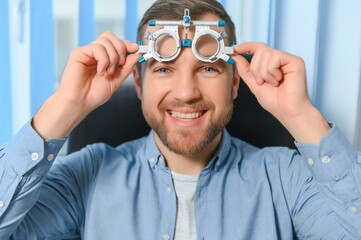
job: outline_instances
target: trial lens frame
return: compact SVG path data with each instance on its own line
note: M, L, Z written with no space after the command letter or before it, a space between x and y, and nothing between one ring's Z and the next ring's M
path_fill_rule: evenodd
M144 53L144 55L137 60L141 63L146 61L151 58L153 58L160 62L173 60L178 56L181 50L181 47L192 47L192 50L198 60L205 62L214 62L221 58L229 64L234 64L234 59L226 54L234 54L233 45L236 43L231 43L231 46L225 46L224 40L228 35L223 31L220 33L210 28L212 26L225 27L225 20L213 21L192 21L189 13L189 9L185 9L184 13L183 20L179 21L174 20L150 20L148 23L149 26L164 26L164 28L160 29L153 33L147 32L144 37L149 41L149 45L143 45L143 41L138 41L139 47L138 53ZM205 35L213 37L217 43L217 49L213 55L209 56L204 56L199 53L196 46L198 40ZM176 44L175 51L171 54L167 56L163 56L156 51L155 44L158 38L166 35L173 38ZM195 26L195 32L193 40L187 38L190 26ZM178 30L178 26L183 26L185 38L180 41Z

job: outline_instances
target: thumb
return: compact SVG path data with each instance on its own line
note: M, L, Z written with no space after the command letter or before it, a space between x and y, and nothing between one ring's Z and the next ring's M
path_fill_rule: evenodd
M257 86L257 84L251 71L250 70L250 64L247 59L240 55L232 56L232 58L235 60L236 66L238 73L242 79L250 89L253 94Z
M127 78L133 71L136 64L137 64L138 60L141 55L139 54L129 54L126 58L125 63L122 65L118 65L115 70L114 74L116 77L116 88L118 88Z

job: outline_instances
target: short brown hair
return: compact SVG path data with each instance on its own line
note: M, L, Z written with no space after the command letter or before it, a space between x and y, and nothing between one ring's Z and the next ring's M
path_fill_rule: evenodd
M184 15L184 9L189 9L190 15L193 20L197 20L205 14L209 13L218 16L221 20L225 20L226 24L225 28L225 32L227 33L229 42L236 42L235 26L233 22L228 14L225 10L223 6L216 0L156 0L151 6L144 14L138 26L137 36L137 40L142 41L145 33L145 30L149 20L181 20Z

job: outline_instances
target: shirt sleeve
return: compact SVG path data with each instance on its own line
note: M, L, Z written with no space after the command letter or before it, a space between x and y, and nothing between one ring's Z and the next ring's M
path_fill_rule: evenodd
M51 139L44 141L31 126L29 121L7 144L0 148L0 239L7 239L12 233L35 203L39 195L40 187L46 176L55 158L64 144L66 139Z
M336 216L338 223L346 232L351 239L361 239L361 160L360 155L350 144L338 128L332 123L332 128L321 140L319 145L295 143L313 178L310 182L314 182L325 201L319 208L330 209L329 216ZM314 196L318 195L315 192Z

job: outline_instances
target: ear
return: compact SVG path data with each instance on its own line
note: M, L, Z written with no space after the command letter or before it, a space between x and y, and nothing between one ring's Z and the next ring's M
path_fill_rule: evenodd
M233 77L232 92L233 100L237 98L238 94L238 90L240 83L240 77L239 75L236 67L234 67L233 72Z
M135 67L133 71L133 76L135 83L135 87L137 94L138 98L141 99L142 93L142 85L140 77L140 75L139 71L137 67Z

